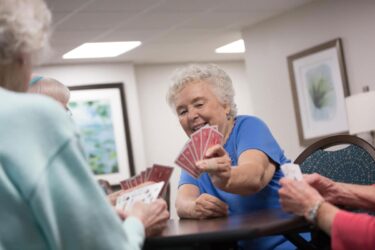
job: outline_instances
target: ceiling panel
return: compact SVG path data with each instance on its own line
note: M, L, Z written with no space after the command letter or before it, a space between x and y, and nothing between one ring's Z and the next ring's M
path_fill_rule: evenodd
M54 45L58 46L66 44L82 44L83 41L88 42L92 41L95 37L99 36L102 32L102 30L70 30L66 31L62 31L54 33L52 33L51 42Z
M138 29L134 30L118 29L117 29L96 40L105 41L126 41L124 40L131 41L136 41L134 40L141 41L146 41L151 39L154 37L159 35L163 30L154 29L150 29L140 30Z
M112 12L94 12L86 13L88 12L83 12L73 16L69 19L59 25L59 30L65 31L68 30L96 30L100 29L105 30L112 28L120 23L124 22L125 18L133 14L132 13Z
M180 23L184 22L184 20L189 19L192 17L190 13L177 13L171 12L173 13L149 13L138 17L130 22L123 25L122 28L143 29L167 29Z
M89 62L116 62L153 63L220 60L233 60L243 59L243 54L214 54L215 48L241 38L241 29L306 4L315 0L46 0L53 13L53 23L54 31L52 37L52 44L55 52L45 64ZM62 55L71 49L85 42L100 41L120 41L123 40L139 40L144 44L130 52L115 58L105 59L61 60Z
M224 1L228 1L226 0L166 0L163 5L158 8L155 9L155 11L170 12L200 12L205 11L205 10L214 8L219 4Z
M272 10L283 11L289 9L295 8L302 5L312 1L310 0L231 0L229 1L224 1L217 7L217 11L241 11L239 12L248 11L255 11L253 10L262 11L268 11Z
M96 1L97 0L45 0L50 9L54 12L70 12L75 11L86 5L88 5Z
M164 3L164 0L96 0L85 8L84 11L89 12L102 12L100 11L109 12L123 11L126 12L139 12L144 10L153 6L159 6L159 5Z

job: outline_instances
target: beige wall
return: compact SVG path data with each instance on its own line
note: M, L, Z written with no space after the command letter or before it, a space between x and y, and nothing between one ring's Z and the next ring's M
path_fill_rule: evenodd
M293 159L304 149L299 144L287 63L287 56L338 37L342 38L351 94L361 92L364 85L369 85L371 90L375 90L374 71L375 45L375 34L372 27L375 22L375 1L354 1L336 0L334 1L318 1L252 27L245 29L243 33L246 49L245 61L250 85L250 91L254 113L265 120L284 149L288 157Z

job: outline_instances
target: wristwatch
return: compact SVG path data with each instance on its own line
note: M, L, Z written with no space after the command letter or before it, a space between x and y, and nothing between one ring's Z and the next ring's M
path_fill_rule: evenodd
M310 222L314 224L318 223L317 222L317 217L318 211L321 205L323 204L324 200L320 200L316 202L308 211L306 219Z

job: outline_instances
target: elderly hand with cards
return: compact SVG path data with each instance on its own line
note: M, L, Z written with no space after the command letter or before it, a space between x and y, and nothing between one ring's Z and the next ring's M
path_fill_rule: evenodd
M287 160L267 127L260 119L252 116L236 116L237 109L234 100L234 90L230 78L227 73L215 65L190 65L176 71L173 78L173 83L168 92L167 99L170 105L177 115L181 126L189 139L174 162L182 169L176 203L177 212L180 217L187 218L206 218L217 217L265 208L272 205L273 201L277 202L277 190L270 185L271 181L277 183L281 176L275 167Z
M111 203L116 209L122 219L126 219L127 217L134 216L140 219L144 225L147 236L150 236L160 234L166 225L169 215L168 209L166 201L161 198L166 191L168 183L173 171L172 167L155 164L153 166L148 168L137 175L121 181L120 183L122 190L116 192L108 196Z
M164 186L162 182L158 183L148 182L126 190L121 190L114 193L110 199L113 206L115 206L117 213L123 221L130 217L136 217L141 221L145 228L146 236L151 236L160 234L165 227L169 217L168 207L166 201L160 198L158 199L160 192Z
M306 219L315 224L331 236L331 249L374 249L375 243L375 239L373 236L375 233L375 218L365 213L354 213L342 210L335 205L339 205L347 207L363 209L369 211L375 211L375 185L359 185L335 182L321 175L315 173L298 178L294 178L288 174L280 181L282 187L279 191L281 204L285 211L292 212L298 215L303 215ZM295 168L300 168L297 164Z
M279 189L280 201L283 209L288 212L292 212L298 215L305 217L312 222L316 219L312 217L315 210L319 209L324 200L324 198L320 195L318 191L311 187L303 178L299 165L295 164L288 163L281 166L281 168L285 177L280 180L280 183L283 187Z

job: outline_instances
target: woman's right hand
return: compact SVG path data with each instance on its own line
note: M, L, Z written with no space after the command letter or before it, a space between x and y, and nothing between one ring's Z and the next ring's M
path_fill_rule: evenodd
M149 204L141 202L136 202L129 211L126 212L126 217L134 216L141 220L145 228L146 234L147 236L151 236L160 234L165 227L169 218L169 213L167 209L167 203L163 199L159 199Z
M202 219L219 217L223 217L228 215L228 205L219 199L211 195L204 193L203 192L194 202L195 204L193 208L193 217L198 219Z
M325 200L331 203L336 204L335 200L338 196L339 198L340 188L337 183L328 178L327 178L316 173L312 174L306 174L304 175L304 179L309 185L313 187L322 195Z

